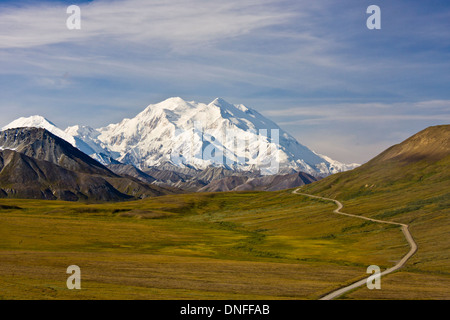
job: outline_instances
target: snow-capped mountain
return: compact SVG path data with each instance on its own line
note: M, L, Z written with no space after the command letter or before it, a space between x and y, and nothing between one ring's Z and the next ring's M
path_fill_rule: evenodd
M102 163L107 164L113 159L126 164L131 164L141 169L170 163L180 167L204 169L210 166L217 166L237 170L251 170L258 169L267 174L273 174L291 169L308 173L317 176L323 176L355 168L356 164L347 165L316 153L300 143L277 125L254 110L240 104L234 105L218 98L208 104L186 101L180 98L170 98L159 103L150 105L133 118L123 120L119 123L96 129L80 126L70 127L63 131L44 118L37 116L17 119L2 129L33 126L46 129L64 139L84 152Z
M2 128L2 132L4 130L15 128L28 127L43 128L70 143L74 146L76 146L76 141L72 135L66 133L50 121L43 117L38 115L34 115L34 116L18 118Z
M120 156L120 154L110 151L107 145L106 145L97 138L100 134L97 130L89 126L85 126L75 125L76 126L71 126L65 129L64 133L74 138L76 145L79 149L92 157L103 164L107 164L111 163L111 159L114 159Z
M72 145L101 163L106 164L110 163L110 158L119 155L110 152L107 147L102 144L96 137L99 133L93 128L82 126L78 126L69 127L64 131L57 127L55 124L43 117L35 114L34 116L18 118L2 128L2 131L7 129L27 127L43 128L68 142Z

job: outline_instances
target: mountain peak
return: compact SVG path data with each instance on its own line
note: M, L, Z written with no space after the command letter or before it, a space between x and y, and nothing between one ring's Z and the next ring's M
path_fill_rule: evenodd
M227 102L227 101L220 97L218 97L214 99L210 104L216 104L223 105L221 104L229 105L231 104Z
M187 101L180 97L171 97L167 99L166 99L159 103L157 103L157 105L172 104L182 104L187 103Z
M54 126L56 125L44 117L39 115L32 115L34 116L26 117L21 117L13 121L7 125L2 128L2 130L6 130L11 128L26 127L31 127L44 128L47 126Z
M18 118L2 128L2 132L4 130L16 128L40 128L44 129L65 140L74 146L76 145L75 140L72 135L66 133L55 125L55 124L44 117L39 115L34 115L34 116Z
M147 108L141 113L147 115L155 111L168 110L172 111L177 110L181 111L188 110L194 108L195 101L187 101L183 99L180 97L172 97L157 103L148 105Z

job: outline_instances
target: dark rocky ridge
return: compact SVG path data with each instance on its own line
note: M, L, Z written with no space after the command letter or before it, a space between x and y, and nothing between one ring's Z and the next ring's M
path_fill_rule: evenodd
M35 159L47 161L58 165L66 169L78 172L93 174L99 174L107 176L117 176L104 166L64 140L44 129L38 128L15 128L0 132L0 148L13 150Z
M226 169L222 167L209 167L204 170L198 170L190 168L180 168L168 163L158 166L148 168L142 171L130 165L121 164L116 162L107 167L117 174L131 176L143 181L150 182L154 185L175 187L188 192L211 192L234 191L249 191L253 190L266 191L274 191L302 186L317 181L317 178L305 173L292 170L274 175L261 175L259 171L237 171Z
M124 177L114 173L64 140L43 129L33 128L16 128L0 132L0 197L46 199L56 199L74 201L80 200L103 201L119 201L174 193L182 191L172 187L162 187L146 183L131 176Z

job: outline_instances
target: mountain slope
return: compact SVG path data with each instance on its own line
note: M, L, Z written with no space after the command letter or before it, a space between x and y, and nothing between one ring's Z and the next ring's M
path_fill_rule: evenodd
M402 142L389 148L365 164L351 171L336 174L301 188L301 192L318 195L339 200L343 203L345 212L385 220L408 224L411 233L418 244L418 251L407 264L403 272L413 272L433 274L440 276L448 274L448 264L450 260L450 250L448 250L448 237L450 230L450 125L442 125L427 128ZM410 281L411 276L397 274L399 281ZM359 293L353 297L360 297Z
M114 162L112 159L119 157L119 154L111 151L107 146L98 139L99 133L96 129L86 126L75 125L67 128L64 131L65 134L72 136L75 141L75 146L85 153L89 155L96 160L105 165Z
M155 181L156 181L156 179L142 171L131 165L127 165L119 163L112 163L107 166L110 170L117 174L121 176L127 176L135 178L140 180L146 183L151 183Z
M372 163L384 161L400 161L414 163L422 160L430 163L434 163L447 157L450 153L450 131L448 125L442 125L430 127L414 135L403 142L388 149L374 159Z
M1 129L4 131L10 129L27 127L28 128L40 128L45 129L55 135L66 141L84 153L103 164L108 164L112 161L110 159L119 156L109 151L107 147L104 145L96 138L99 134L95 129L87 126L75 126L69 127L64 131L59 128L52 122L41 116L35 115L36 116L22 117L13 121Z
M166 188L148 184L130 176L123 177L114 173L64 140L56 136L45 129L37 128L18 128L0 131L0 197L77 200L115 201L174 193L178 191L174 188Z
M71 171L48 161L35 159L15 151L6 149L0 152L0 197L41 199L52 200L57 199L71 201L84 200L107 201L116 201L130 199L133 197L120 192L102 177Z
M37 128L16 128L5 130L0 133L0 148L13 150L39 160L43 160L51 162L69 170L86 173L93 173L108 176L115 176L112 172L102 165L73 146L65 140L51 133L45 129Z
M450 175L447 165L450 160L450 125L441 125L427 128L402 142L389 148L368 162L353 170L333 175L311 185L308 189L321 193L325 196L339 196L344 199L349 199L354 196L374 194L380 192L387 192L393 189L410 187L417 188L430 184L448 182Z

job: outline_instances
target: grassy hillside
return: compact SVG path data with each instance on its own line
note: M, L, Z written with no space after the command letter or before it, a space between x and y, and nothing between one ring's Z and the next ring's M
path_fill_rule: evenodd
M364 165L352 171L334 175L308 186L301 188L302 192L312 193L340 200L345 204L344 212L409 224L410 230L418 245L419 249L403 270L385 278L391 280L396 284L388 289L376 293L376 298L401 298L405 292L410 292L408 296L425 298L433 296L427 290L433 290L433 287L440 288L447 293L446 298L450 298L450 216L450 125L428 128L401 143L390 148ZM375 293L363 288L347 296L361 298L373 297ZM439 282L429 280L430 276L440 278Z

